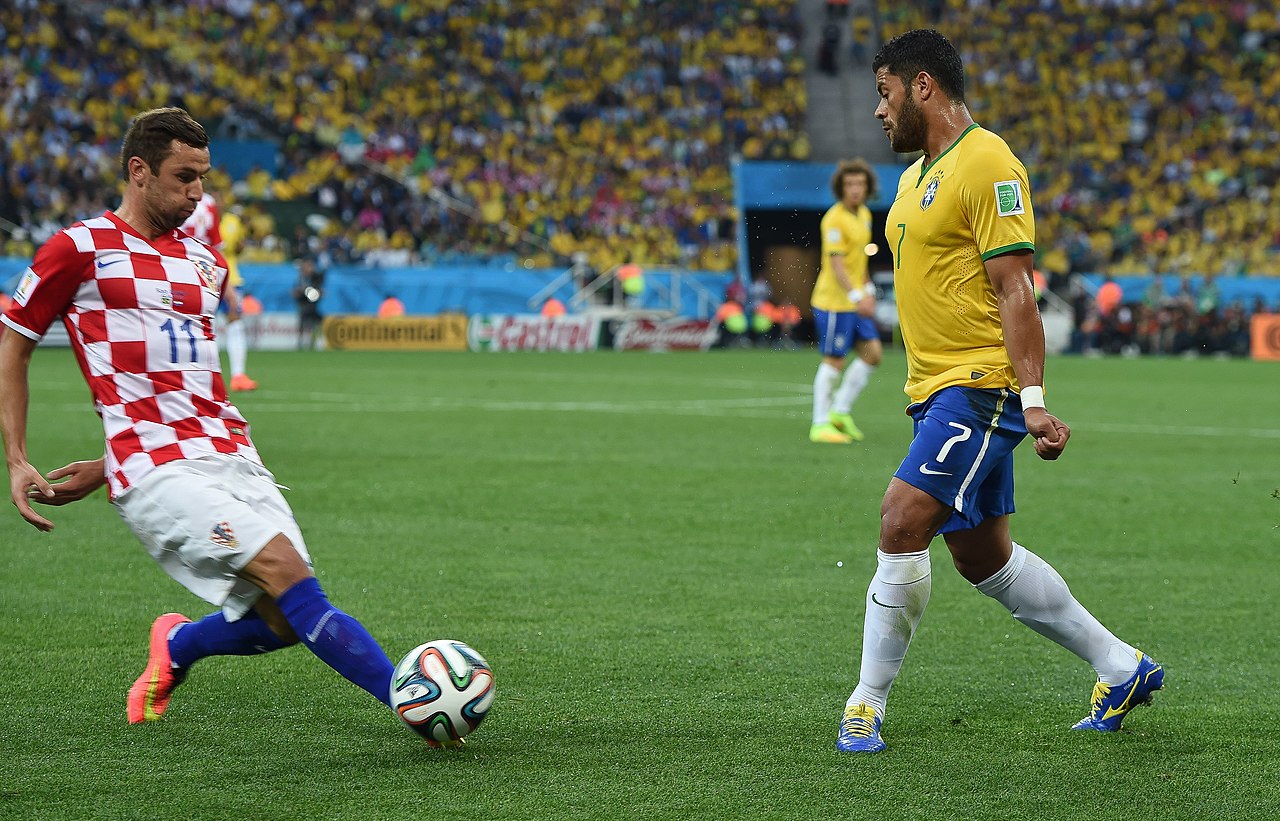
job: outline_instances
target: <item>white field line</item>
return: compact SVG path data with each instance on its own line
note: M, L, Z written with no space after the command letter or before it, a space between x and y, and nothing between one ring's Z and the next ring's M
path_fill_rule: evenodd
M1145 425L1130 423L1086 422L1071 423L1072 430L1105 433L1130 434L1142 434L1239 438L1280 439L1280 429L1252 428L1235 428L1216 426L1191 426Z
M778 410L762 411L769 408L801 407L808 400L803 397L786 396L689 400L639 400L627 402L585 401L540 402L521 400L482 400L437 398L409 401L370 402L367 397L360 400L350 397L346 400L317 400L312 404L285 403L279 404L256 403L251 414L282 412L286 413L348 411L367 413L411 413L429 410L455 410L501 412L602 413L660 415L727 415L771 418L779 416Z
M770 384L733 382L734 386L789 391L786 396L675 400L669 399L626 401L570 401L548 402L446 398L407 399L403 396L382 398L359 394L312 392L272 397L265 391L257 396L249 416L271 413L301 414L346 411L370 414L419 413L432 410L448 411L497 412L601 413L688 416L728 416L746 418L795 418L804 414L810 403L811 386L774 383ZM1191 436L1280 440L1280 428L1236 428L1224 426L1166 425L1070 420L1074 432L1131 435ZM33 418L46 411L87 411L93 405L86 394L84 402L47 404L33 404L31 411Z
M807 393L776 397L730 398L690 400L639 400L628 402L593 401L537 402L518 400L474 400L434 398L408 402L402 400L382 403L370 402L368 397L338 394L307 394L306 397L325 404L313 406L290 403L278 405L258 404L253 409L253 413L274 412L321 412L340 408L364 412L412 412L430 409L453 410L551 412L592 412L621 414L724 415L753 418L778 418L778 412L763 409L792 407L807 409L811 400ZM1074 431L1109 434L1138 434L1270 439L1280 439L1280 428L1236 428L1221 426L1179 426L1085 421L1071 423ZM788 411L787 418L799 415Z

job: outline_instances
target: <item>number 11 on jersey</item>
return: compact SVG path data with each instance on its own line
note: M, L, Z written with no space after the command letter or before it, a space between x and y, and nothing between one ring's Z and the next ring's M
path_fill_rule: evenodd
M196 363L198 358L197 347L197 337L193 328L193 322L189 319L183 321L180 325L176 326L172 319L167 319L159 328L169 335L170 361L175 364L179 362L178 333L182 332L186 334L190 349L190 363Z

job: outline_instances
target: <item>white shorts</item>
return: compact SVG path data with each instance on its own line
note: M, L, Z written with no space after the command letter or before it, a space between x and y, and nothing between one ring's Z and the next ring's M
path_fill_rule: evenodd
M229 622L244 616L264 592L255 585L239 577L238 573L279 533L286 536L310 566L310 558L298 525L272 474L265 468L241 457L215 456L191 460L179 460L163 464L113 502L122 518L168 575L205 601L221 607Z

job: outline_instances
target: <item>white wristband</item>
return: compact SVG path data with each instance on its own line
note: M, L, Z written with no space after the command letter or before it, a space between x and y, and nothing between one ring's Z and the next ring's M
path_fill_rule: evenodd
M864 295L863 289L859 288L854 288L847 292L847 296L850 301L854 303L860 302Z
M1022 388L1020 394L1021 404L1024 411L1029 408L1036 408L1045 409L1044 391L1042 386L1028 386Z

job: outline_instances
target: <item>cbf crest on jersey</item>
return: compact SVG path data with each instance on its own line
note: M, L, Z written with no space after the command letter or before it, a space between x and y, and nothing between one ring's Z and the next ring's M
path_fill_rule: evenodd
M922 211L927 210L930 205L934 202L939 185L943 176L940 170L929 182L926 187L922 198L920 202L920 207Z
M215 267L209 262L202 260L196 260L194 265L206 288L211 291L217 291L217 273Z

